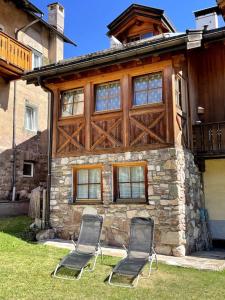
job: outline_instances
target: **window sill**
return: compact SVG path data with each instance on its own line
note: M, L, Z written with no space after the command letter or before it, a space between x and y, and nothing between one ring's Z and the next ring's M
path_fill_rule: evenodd
M157 107L164 105L163 99L162 101L153 103L149 103L138 105L134 105L130 108L133 110L137 110L143 108L150 107L148 108Z
M101 205L103 204L102 200L95 199L91 200L87 200L89 199L85 200L76 200L72 203L68 203L71 205Z
M60 121L73 119L80 118L84 117L84 114L76 114L78 115L64 116L60 116L58 120Z
M100 114L104 115L106 114L115 113L122 112L122 110L120 107L119 109L111 110L97 111L96 110L93 114L93 116L98 115L102 115Z
M38 130L33 130L25 128L24 127L24 131L28 134L37 134Z
M146 199L116 199L116 201L112 203L115 204L147 204L147 203Z

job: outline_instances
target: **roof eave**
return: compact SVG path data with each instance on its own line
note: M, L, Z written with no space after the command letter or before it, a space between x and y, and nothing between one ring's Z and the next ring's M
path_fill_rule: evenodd
M108 63L113 64L117 62L124 60L122 59L130 60L138 56L148 54L161 52L176 51L178 46L183 48L181 49L185 49L186 45L186 41L187 39L186 35L184 35L174 38L174 37L160 42L146 45L142 45L138 47L130 49L126 49L118 53L112 53L84 61L76 62L65 65L57 65L45 70L39 70L29 73L25 74L21 79L27 80L31 83L36 81L35 79L39 77L61 75L59 74L66 73L72 71L77 71L87 69L85 70L102 65Z

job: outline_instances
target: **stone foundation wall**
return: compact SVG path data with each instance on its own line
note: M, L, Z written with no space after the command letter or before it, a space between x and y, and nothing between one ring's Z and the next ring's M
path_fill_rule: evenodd
M199 209L201 206L201 189L200 176L197 168L194 163L193 157L191 153L181 148L169 148L165 149L127 153L95 155L89 156L62 158L57 158L53 160L52 167L52 182L50 208L51 212L51 224L59 237L66 239L77 237L83 210L92 207L96 209L98 213L104 216L104 224L102 238L105 244L116 245L126 244L128 239L130 220L133 216L148 217L152 217L155 222L155 237L156 251L162 254L180 256L202 246L201 239L201 223L199 215ZM119 162L130 162L133 161L146 161L148 170L148 203L144 204L119 204L113 203L113 186L112 163ZM72 170L74 165L91 164L97 163L103 163L103 169L102 173L103 183L103 204L95 205L78 205L73 203L73 192L72 183L73 179Z

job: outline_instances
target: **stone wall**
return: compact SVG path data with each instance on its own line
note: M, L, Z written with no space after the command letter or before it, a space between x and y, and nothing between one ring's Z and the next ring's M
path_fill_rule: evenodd
M78 234L83 210L91 205L79 205L73 203L73 193L72 184L73 179L72 170L74 165L103 163L103 169L102 173L103 183L103 204L96 205L92 205L98 213L104 216L104 222L102 238L105 244L116 245L127 244L129 231L130 219L135 216L148 217L152 217L155 222L155 237L156 251L162 254L179 256L192 251L203 246L201 242L201 223L199 215L199 207L201 207L201 186L199 173L197 167L195 166L192 154L186 150L173 148L138 152L131 152L116 154L108 154L54 159L52 165L52 182L50 207L51 211L50 221L58 236L65 239L76 238ZM119 162L126 162L130 161L146 161L148 170L148 203L144 204L117 204L112 202L113 196L113 190L112 163Z
M29 198L30 192L40 184L40 182L47 182L47 131L40 133L23 143L17 146L16 153L16 193L17 191L16 200L22 199L24 200ZM0 152L0 200L11 200L12 185L13 163L13 153L12 149ZM23 177L23 167L24 161L31 161L34 165L34 172L33 177Z

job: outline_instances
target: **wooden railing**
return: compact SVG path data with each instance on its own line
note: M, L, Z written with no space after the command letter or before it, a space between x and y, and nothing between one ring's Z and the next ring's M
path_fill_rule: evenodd
M28 48L16 40L12 38L6 34L2 32L0 32L0 60L3 60L9 64L10 64L22 70L22 71L31 70L32 66L32 51Z
M194 150L196 154L203 155L211 156L214 155L225 155L225 121L222 122L204 123L197 125L194 126Z

